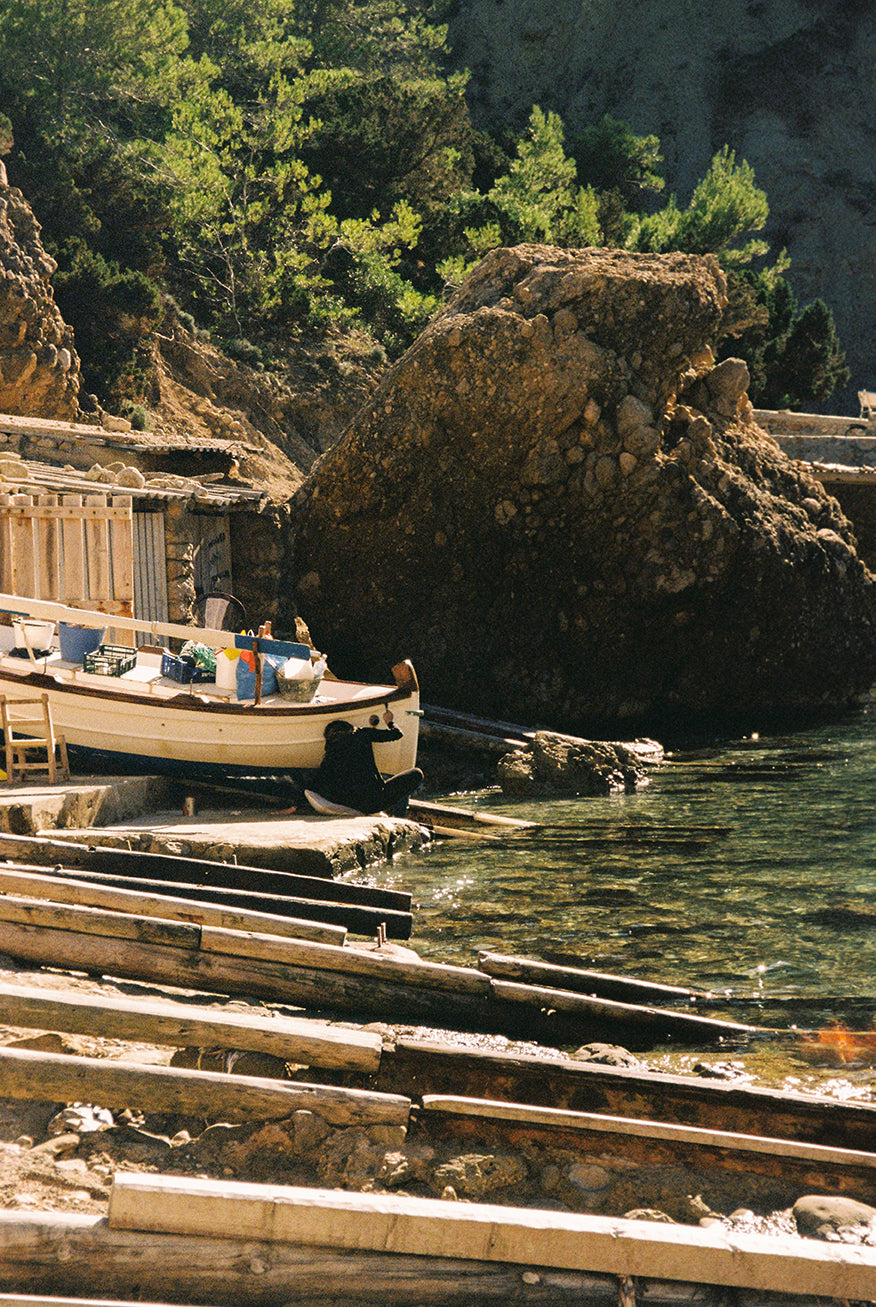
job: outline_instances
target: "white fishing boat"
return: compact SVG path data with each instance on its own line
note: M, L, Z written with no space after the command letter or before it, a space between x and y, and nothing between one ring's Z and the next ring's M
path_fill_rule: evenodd
M0 693L13 698L48 693L55 731L66 739L71 758L95 771L214 775L281 775L318 767L324 752L324 729L331 719L346 719L358 728L390 707L403 738L374 746L380 771L391 775L415 766L419 728L419 689L412 664L403 661L392 669L393 683L371 684L336 679L329 671L304 693L313 695L301 702L278 690L239 700L234 686L208 681L180 683L175 657L172 664L165 647L168 641L193 641L213 650L243 649L260 670L269 655L273 663L287 649L310 656L308 647L236 635L227 631L122 617L0 593L0 611L9 614L15 625L0 625ZM112 639L126 642L126 646L102 644L99 650L78 660L62 656L58 624L95 631L108 630Z

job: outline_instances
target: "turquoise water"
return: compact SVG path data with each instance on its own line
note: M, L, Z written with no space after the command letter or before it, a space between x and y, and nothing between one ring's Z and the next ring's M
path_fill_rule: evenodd
M837 1020L862 1030L876 1017L876 816L872 805L876 775L876 699L840 721L802 732L725 740L669 753L664 764L652 770L650 784L635 794L532 804L506 801L497 790L442 795L441 800L542 823L541 831L492 841L446 841L401 860L390 875L393 882L413 891L415 909L414 947L432 959L474 966L481 948L715 991L730 1019L814 1028Z

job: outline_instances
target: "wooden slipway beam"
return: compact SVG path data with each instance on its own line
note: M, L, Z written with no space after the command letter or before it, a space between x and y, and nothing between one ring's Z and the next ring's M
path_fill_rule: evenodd
M43 873L37 868L8 868L0 863L0 892L64 903L103 908L110 910L236 930L244 930L325 943L344 944L346 935L345 927L268 913L252 912L186 898L144 893L134 890L109 886L82 879L68 879Z
M380 1036L370 1032L334 1027L303 1019L230 1012L169 1002L142 1002L115 995L111 997L84 995L12 985L0 985L0 1022L20 1028L83 1033L101 1037L181 1047L216 1047L267 1053L287 1061L325 1068L351 1070L373 1075L379 1068L382 1045Z
M411 1104L408 1098L359 1090L310 1085L304 1083L155 1066L4 1048L0 1049L0 1082L5 1096L17 1099L99 1103L116 1110L131 1106L146 1111L169 1112L200 1116L212 1121L238 1122L252 1120L284 1119L299 1110L310 1110L333 1126L407 1125Z
M185 1177L115 1173L107 1217L111 1228L207 1235L226 1228L238 1237L401 1254L531 1264L543 1267L714 1284L780 1293L808 1294L869 1301L876 1298L876 1249L728 1232L715 1227L701 1228L482 1204L462 1204L390 1194L367 1194L192 1179Z
M205 1238L110 1229L103 1217L67 1213L0 1210L0 1287L15 1290L26 1284L28 1292L139 1298L146 1285L149 1296L193 1304L208 1302L215 1307L276 1307L301 1302L328 1307L467 1307L489 1303L497 1307L618 1307L618 1281L614 1277L567 1271L556 1273L528 1266L341 1250L252 1241L234 1236ZM699 1286L661 1284L660 1307L720 1307L706 1300ZM787 1300L759 1297L757 1307L787 1307Z

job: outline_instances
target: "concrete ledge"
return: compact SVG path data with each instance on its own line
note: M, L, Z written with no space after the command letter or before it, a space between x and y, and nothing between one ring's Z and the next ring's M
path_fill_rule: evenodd
M65 784L7 787L0 783L0 833L31 836L50 833L53 839L162 854L250 864L272 870L327 877L391 861L397 853L418 849L431 838L429 831L415 821L379 815L329 819L306 810L282 815L265 808L248 806L243 798L234 810L202 808L194 818L169 809L170 796L178 791L178 783L161 776L76 778Z

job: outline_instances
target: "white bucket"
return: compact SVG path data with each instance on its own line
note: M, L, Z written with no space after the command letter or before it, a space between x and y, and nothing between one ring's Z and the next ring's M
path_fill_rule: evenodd
M16 647L25 648L29 645L32 650L43 650L51 647L55 631L55 623L33 619L13 619L13 628Z
M231 690L236 690L236 675L239 651L235 650L221 650L217 652L216 661L216 689Z

